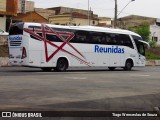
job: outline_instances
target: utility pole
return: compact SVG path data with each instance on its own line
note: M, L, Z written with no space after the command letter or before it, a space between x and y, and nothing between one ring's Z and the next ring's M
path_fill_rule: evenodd
M88 1L88 24L90 27L90 5L89 0Z
M117 18L121 13L131 2L135 1L136 0L131 0L127 3L129 4L125 4L127 5L118 13L117 2L117 0L115 0L115 11L114 24L114 28L118 27L117 26Z
M118 27L117 26L117 10L118 12L117 7L117 0L115 0L115 11L114 24L114 28Z

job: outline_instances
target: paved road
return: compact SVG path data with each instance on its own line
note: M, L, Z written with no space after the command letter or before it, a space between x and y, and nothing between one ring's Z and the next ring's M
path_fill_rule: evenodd
M0 67L0 110L94 110L123 111L121 110L138 111L152 111L154 107L160 106L160 67L155 67L134 68L132 71L122 71L121 69L114 71L110 71L106 69L86 69L81 70L80 68L77 70L71 69L66 72L43 72L39 69L32 68L16 67Z

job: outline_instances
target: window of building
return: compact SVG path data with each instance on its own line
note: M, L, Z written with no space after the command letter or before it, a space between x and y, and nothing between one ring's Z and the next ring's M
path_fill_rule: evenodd
M158 37L152 37L152 40L157 42L158 41Z

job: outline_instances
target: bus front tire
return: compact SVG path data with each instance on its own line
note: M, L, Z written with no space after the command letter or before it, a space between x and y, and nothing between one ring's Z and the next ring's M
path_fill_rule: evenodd
M127 60L125 64L124 70L126 71L130 71L132 69L133 65L133 64L132 60Z
M66 58L59 58L57 62L57 64L55 70L61 72L66 71L66 70L68 67L68 62Z

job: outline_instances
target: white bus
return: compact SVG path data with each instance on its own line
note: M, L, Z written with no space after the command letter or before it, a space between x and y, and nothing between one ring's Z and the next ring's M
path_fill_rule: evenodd
M9 56L10 64L15 65L19 65L31 67L36 67L40 68L44 71L50 71L53 69L59 71L64 71L70 67L101 67L99 66L108 67L110 71L118 67L122 68L125 70L131 70L135 66L145 66L145 51L144 44L148 42L142 40L141 36L133 32L125 30L106 28L90 26L65 26L45 24L35 23L15 23L10 27L8 42L9 40Z

